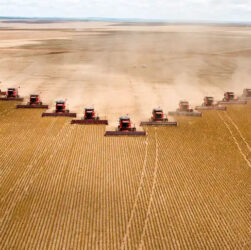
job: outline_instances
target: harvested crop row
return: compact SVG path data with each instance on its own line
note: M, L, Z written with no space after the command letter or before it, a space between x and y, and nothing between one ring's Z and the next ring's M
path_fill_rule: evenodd
M65 248L79 249L84 247L88 249L125 249L136 248L151 249L186 248L188 245L196 249L206 246L210 248L245 248L248 243L248 195L246 191L249 169L224 124L219 118L216 112L204 112L203 118L179 118L179 128L147 128L148 136L144 138L134 137L104 137L105 126L85 126L71 125L69 118L41 118L41 111L13 110L14 115L8 114L3 119L0 144L4 149L0 163L1 176L1 211L0 248L22 247L58 249ZM241 148L247 153L247 147L239 133L228 121ZM8 144L8 140L12 140L17 143ZM250 122L250 118L246 115L246 121ZM223 118L227 119L226 115L221 113ZM10 133L6 133L9 125ZM242 128L243 136L247 136Z
M228 111L227 113L229 117L232 121L237 127L243 135L246 140L249 141L249 145L251 145L251 128L250 130L251 124L251 118L250 120L251 114L251 102L247 102L249 103L246 105L240 105L232 106L228 107Z
M150 249L157 248L166 248L171 246L175 248L179 247L183 248L188 245L197 248L206 245L212 248L221 248L225 246L241 248L247 244L248 240L248 224L245 219L245 215L248 213L247 206L247 197L245 186L247 182L247 170L243 161L240 156L237 156L238 161L245 167L243 168L233 162L226 164L224 158L212 157L210 148L205 148L206 143L203 134L204 121L185 119L181 122L179 130L172 129L168 130L160 128L160 152L167 152L160 155L159 161L160 165L158 180L160 194L155 199L156 204L152 212L151 225L148 230L145 240L145 246ZM237 149L223 149L219 143L220 139L217 134L212 131L208 131L206 140L210 145L214 145L226 157L231 157L234 151L238 154ZM214 113L207 113L206 119L216 123L220 130L224 130ZM187 133L188 128L189 120L194 124ZM233 174L238 170L239 176L236 178ZM225 139L225 143L229 142Z

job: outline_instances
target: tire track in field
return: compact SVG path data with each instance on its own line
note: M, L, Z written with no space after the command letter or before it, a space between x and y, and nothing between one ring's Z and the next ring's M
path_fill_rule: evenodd
M249 151L251 152L251 148L249 144L246 140L244 136L242 134L237 125L232 119L226 112L224 112L227 117L235 128L236 130L239 134L243 141L246 145Z
M153 197L155 193L156 186L157 180L157 174L159 166L158 163L158 149L157 132L157 128L155 128L155 145L156 149L155 154L155 164L153 176L153 182L148 205L146 217L144 223L143 231L142 231L140 239L140 243L138 249L142 250L143 248L144 240L144 236L145 236L148 223L150 215L150 213L153 201Z
M145 141L146 146L145 149L145 154L143 166L140 179L140 183L138 189L134 202L133 206L128 223L127 224L125 235L124 235L122 243L120 248L123 249L125 249L128 236L129 236L129 231L131 227L131 225L134 215L136 211L138 201L142 190L145 176L146 170L146 166L148 155L148 146L149 142L148 141L148 136Z
M217 113L219 117L225 125L232 137L232 138L238 149L243 158L246 162L249 168L250 167L251 169L251 164L249 160L247 158L247 156L246 156L241 148L241 147L233 133L233 132L230 127L228 123L223 119L219 112L217 112Z

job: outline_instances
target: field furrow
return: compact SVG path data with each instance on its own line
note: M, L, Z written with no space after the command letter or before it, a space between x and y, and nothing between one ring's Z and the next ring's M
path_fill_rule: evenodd
M235 108L226 113L216 111L204 112L202 118L179 117L179 127L147 127L147 137L104 137L105 126L71 125L69 118L41 118L41 110L14 110L11 103L4 108L13 110L1 118L0 131L1 160L0 165L0 191L1 195L0 208L0 249L20 248L79 249L184 249L188 246L192 249L208 248L213 249L246 249L249 244L249 215L248 192L250 149L249 133L235 118ZM243 121L250 122L250 116L243 114ZM243 113L250 111L243 105Z

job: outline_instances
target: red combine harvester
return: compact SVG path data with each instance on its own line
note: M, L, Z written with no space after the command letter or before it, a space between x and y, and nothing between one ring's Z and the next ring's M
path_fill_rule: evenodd
M168 121L168 118L164 116L163 110L159 108L157 109L153 109L152 114L152 116L150 120L145 122L141 122L140 125L141 126L177 126L177 122L174 122Z
M119 120L119 124L117 130L115 131L106 131L105 136L145 136L146 134L146 132L144 131L136 131L136 128L134 127L132 127L130 119L128 116L121 116Z
M170 112L167 114L174 116L202 116L202 113L200 112L194 112L194 110L192 109L190 109L189 104L187 101L180 101L179 106L179 108L175 111Z
M7 92L5 93L5 97L0 98L0 100L7 101L23 101L23 97L22 99L18 94L18 89L16 88L8 88Z
M95 112L94 108L90 108L92 107L88 108L85 108L84 114L84 118L79 120L73 120L72 119L71 124L87 124L85 125L92 124L99 124L108 125L108 121L106 120L102 120L97 116L95 116Z
M52 116L54 117L59 116L72 117L76 117L76 113L70 113L69 110L66 109L65 101L61 100L60 101L56 101L56 109L51 113L46 113L48 112L42 113L42 117L48 116Z
M247 104L247 101L238 99L239 98L235 98L235 96L234 92L226 92L225 91L223 100L218 102L218 104Z
M194 109L199 110L225 110L228 108L224 106L219 106L218 104L214 104L214 98L212 97L207 96L205 97L204 98L204 103L200 106L196 106L196 108Z
M31 94L33 95L30 95L30 101L26 104L21 105L17 105L16 108L37 108L48 109L49 106L47 105L43 105L43 104L40 99L40 96L35 94Z
M244 89L243 92L242 98L241 99L247 100L251 100L251 89Z

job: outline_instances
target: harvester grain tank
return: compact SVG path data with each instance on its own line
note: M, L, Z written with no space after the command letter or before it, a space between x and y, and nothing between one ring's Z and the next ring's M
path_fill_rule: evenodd
M246 88L246 89L243 90L242 98L240 99L247 100L251 100L251 89Z
M140 123L140 126L177 126L177 122L175 121L169 121L167 117L165 117L165 116L162 109L160 108L156 108L158 109L153 109L152 114L152 116L149 121L145 121Z
M7 92L5 93L5 97L0 98L0 100L7 101L23 101L23 98L20 97L18 93L18 89L16 88L8 88Z
M168 113L169 115L176 116L202 116L202 113L200 112L194 111L194 110L190 108L189 103L188 101L180 101L179 106L179 107L176 111L172 111Z
M72 124L87 124L85 125L92 124L94 125L99 124L108 125L108 120L103 120L98 117L100 116L96 116L94 108L90 107L86 107L88 108L85 108L84 115L83 119L76 120L72 120L71 123Z
M224 98L221 100L223 101L219 101L218 104L247 104L247 101L236 98L234 92L225 92L224 94Z
M40 96L36 94L32 94L31 96L30 94L30 100L27 104L17 105L16 108L35 108L48 109L49 107L48 105L44 105L40 99Z
M134 128L131 123L130 117L126 116L121 116L119 120L119 124L116 131L107 131L105 132L105 136L145 136L146 134L146 132L144 131L137 131L135 126Z
M204 101L202 105L200 106L196 106L195 109L198 110L225 110L228 108L224 106L219 106L219 105L214 103L214 98L210 96L206 96L205 98L204 96Z
M55 117L59 116L70 117L76 117L76 113L70 113L69 110L66 109L66 105L64 100L58 100L60 101L56 101L56 107L54 111L50 113L51 112L48 112L42 113L42 117L49 116Z

